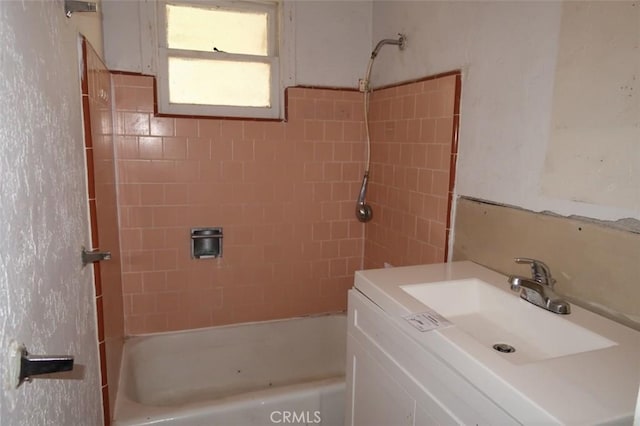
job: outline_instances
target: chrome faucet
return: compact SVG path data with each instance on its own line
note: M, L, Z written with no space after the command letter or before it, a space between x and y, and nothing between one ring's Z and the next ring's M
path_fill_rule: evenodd
M553 291L553 287L556 281L551 275L549 267L544 263L535 259L525 258L514 258L516 263L531 265L532 278L528 278L511 275L508 279L512 291L520 291L520 297L528 302L557 314L570 314L570 304L561 298Z

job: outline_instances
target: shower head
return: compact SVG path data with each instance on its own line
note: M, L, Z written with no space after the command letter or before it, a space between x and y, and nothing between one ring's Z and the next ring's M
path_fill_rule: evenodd
M376 57L382 47L387 44L398 45L400 50L404 50L406 43L406 35L398 33L399 39L384 39L378 42L371 54L372 59Z
M356 216L359 221L364 223L369 221L372 219L373 213L371 206L367 204L365 200L367 187L368 183L368 171L366 171L364 175L359 195L357 200L356 207Z

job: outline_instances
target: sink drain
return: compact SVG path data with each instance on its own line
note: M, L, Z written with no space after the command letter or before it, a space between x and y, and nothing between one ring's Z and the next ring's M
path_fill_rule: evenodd
M508 344L502 343L498 343L493 345L493 349L494 349L499 352L504 353L512 353L516 351L516 349L512 346Z

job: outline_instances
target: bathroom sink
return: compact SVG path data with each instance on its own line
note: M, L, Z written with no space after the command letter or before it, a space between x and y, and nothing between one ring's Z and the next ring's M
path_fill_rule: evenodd
M479 279L472 278L459 280L422 284L400 285L403 291L446 318L458 328L486 347L491 348L498 344L506 344L515 349L514 353L503 353L504 357L513 363L521 364L601 349L616 345L616 343L568 320L563 316L546 311L519 298L517 294L502 290Z
M380 341L380 347L397 359L397 366L410 373L428 390L428 384L444 390L458 377L462 377L520 424L631 424L638 391L640 364L640 333L581 307L577 300L572 301L570 314L555 314L520 298L518 293L511 291L507 276L469 261L455 261L446 263L365 270L355 272L353 296L362 295L361 302L372 301L366 306L354 306L349 335L362 334L361 348L369 348L371 341ZM463 404L474 399L459 389L450 391L461 399L450 407L453 413ZM492 349L497 343L515 347L515 352L507 353ZM437 316L427 314L434 310L451 322L438 322ZM456 375L438 379L436 375L452 370ZM380 316L380 321L366 321L366 314ZM488 424L504 424L510 422L498 421L479 421ZM476 406L473 414L480 413L480 406ZM453 423L475 423L471 421L459 421Z

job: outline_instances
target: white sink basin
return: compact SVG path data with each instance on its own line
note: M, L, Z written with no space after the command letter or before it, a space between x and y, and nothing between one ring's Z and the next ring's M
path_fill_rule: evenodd
M617 343L564 319L562 315L552 313L531 304L519 298L516 293L511 294L476 278L461 280L399 286L402 290L448 319L457 327L485 346L491 348L496 344L507 344L515 348L515 352L502 354L504 358L516 364L521 364L601 349L615 345Z

